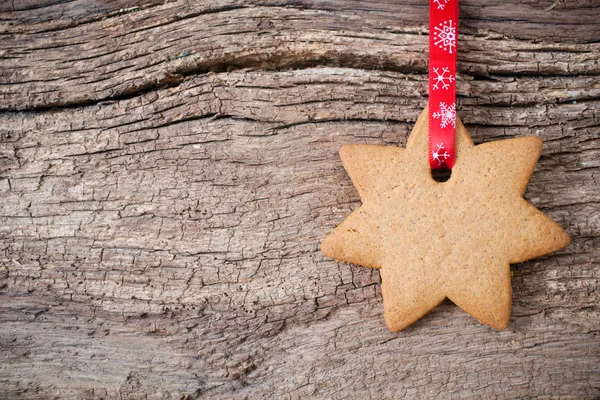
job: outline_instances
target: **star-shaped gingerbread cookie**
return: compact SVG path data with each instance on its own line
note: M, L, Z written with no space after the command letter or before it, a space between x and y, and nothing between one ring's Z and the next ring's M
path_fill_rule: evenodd
M406 149L400 147L356 144L343 146L340 151L343 164L364 203L326 237L321 246L322 253L331 258L381 270L385 322L390 330L395 332L406 328L448 297L453 302L483 323L497 329L506 329L510 318L511 299L510 264L545 255L568 246L570 238L560 226L525 200L523 195L542 148L541 140L534 136L490 142L475 146L460 120L456 121L456 163L447 182L438 182L432 178L428 157L428 113L426 108L419 117L408 140Z

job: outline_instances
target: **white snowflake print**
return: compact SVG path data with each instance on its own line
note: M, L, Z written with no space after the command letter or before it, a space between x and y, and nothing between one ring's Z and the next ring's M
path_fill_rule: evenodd
M434 3L437 4L437 9L443 10L445 6L450 0L434 0Z
M439 143L441 144L437 144L437 149L436 151L432 151L432 156L433 160L435 160L440 164L438 165L442 165L447 158L450 157L450 153L449 155L444 149L444 147L443 143ZM443 154L442 150L444 150Z
M437 75L433 79L435 83L433 86L433 89L448 89L450 85L455 79L455 78L451 76L448 68L446 67L441 68L441 73L439 68L433 67L433 72Z
M447 106L444 102L440 102L440 112L435 112L432 116L436 119L440 118L440 127L445 128L451 124L454 128L456 125L456 107L454 102L452 105Z
M442 22L434 28L434 44L446 51L448 51L451 55L456 47L456 27L452 26L453 20L447 20L449 21Z

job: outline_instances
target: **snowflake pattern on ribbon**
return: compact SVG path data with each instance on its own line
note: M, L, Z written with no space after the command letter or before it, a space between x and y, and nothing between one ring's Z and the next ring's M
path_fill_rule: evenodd
M432 158L440 164L438 165L442 165L446 159L450 157L450 154L446 152L443 143L439 143L441 144L437 144L437 150L433 151L432 152ZM443 154L442 150L444 150Z
M435 45L452 54L454 49L456 48L456 27L453 26L453 20L447 20L449 21L441 22L438 27L436 25L435 30L434 34L435 36L434 43Z
M429 60L428 71L429 113L428 111L429 133L428 158L431 169L435 170L445 168L452 169L456 160L456 84L457 80L456 71L456 56L458 48L459 14L458 9L460 0L429 0Z
M450 85L455 79L450 73L449 68L445 67L441 68L441 73L439 68L433 67L433 71L436 76L432 78L434 82L433 89L449 89Z
M454 102L452 105L447 105L443 102L441 102L439 107L440 111L432 114L433 118L440 119L440 127L445 128L451 124L455 129L456 125L456 106Z
M437 3L437 9L443 10L445 6L450 0L433 0L436 5Z

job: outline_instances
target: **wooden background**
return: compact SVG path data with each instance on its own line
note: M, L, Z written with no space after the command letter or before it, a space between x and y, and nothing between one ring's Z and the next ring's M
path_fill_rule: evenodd
M512 318L508 330L497 332L481 324L447 301L407 330L393 335L383 324L379 272L327 259L317 250L322 237L359 205L359 198L336 153L344 143L403 144L427 97L427 2L423 0L255 0L251 1L13 0L0 3L0 398L39 399L225 399L558 398L600 398L600 0L568 0L547 11L552 0L461 0L459 55L458 111L476 143L523 135L536 135L544 139L544 151L525 196L572 234L572 246L554 255L514 266Z

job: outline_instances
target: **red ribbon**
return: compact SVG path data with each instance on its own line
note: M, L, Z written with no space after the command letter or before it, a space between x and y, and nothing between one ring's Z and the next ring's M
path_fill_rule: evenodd
M430 0L429 66L429 158L431 169L451 169L455 162L456 108L456 62L458 31L458 19L459 9L458 0Z

